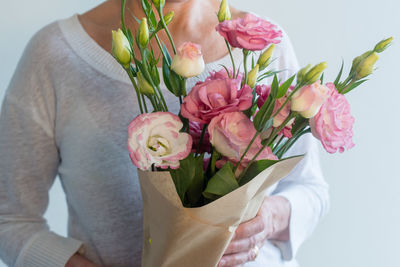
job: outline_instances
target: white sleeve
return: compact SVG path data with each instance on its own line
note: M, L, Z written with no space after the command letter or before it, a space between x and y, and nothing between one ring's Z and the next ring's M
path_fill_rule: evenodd
M48 71L52 66L46 60L47 56L44 52L46 43L42 35L36 35L26 49L19 63L16 71L6 92L3 102L0 115L0 257L8 266L51 267L63 267L70 257L82 247L82 242L74 239L60 236L50 231L43 215L48 205L48 192L57 174L60 159L54 136L56 101L51 79Z
M271 240L281 251L284 260L288 261L294 258L298 249L303 242L309 237L321 218L326 213L329 208L329 199L328 186L324 179L320 166L319 149L319 142L310 134L306 134L297 141L297 143L284 155L287 157L295 155L306 154L305 158L295 167L289 175L279 182L277 187L272 194L285 197L289 201L291 208L289 231L290 237L289 241L283 242L275 240ZM278 59L274 69L282 70L286 70L280 74L280 79L285 80L298 71L299 65L291 41L284 30L281 44L276 46L280 48L275 55Z
M279 182L277 187L272 195L285 197L289 201L291 208L289 231L290 236L289 241L285 242L275 240L271 240L281 251L284 260L288 261L294 258L301 244L309 237L321 218L325 215L329 208L329 199L328 186L323 177L320 165L318 142L311 134L306 134L286 153L285 157L295 155L306 154L304 159L293 169L289 175Z

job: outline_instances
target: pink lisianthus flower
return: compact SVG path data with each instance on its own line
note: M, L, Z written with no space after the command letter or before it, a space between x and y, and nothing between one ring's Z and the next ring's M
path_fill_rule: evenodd
M276 44L280 42L279 38L282 37L282 31L278 30L277 26L259 17L252 14L246 14L245 18L240 18L233 20L227 20L217 25L216 29L229 43L233 47L235 47L253 51L264 50L268 45L272 43Z
M225 79L230 78L228 75L227 71L223 68L222 69L218 71L214 71L209 73L209 77L207 77L205 81L216 80L221 79ZM243 78L243 73L241 72L239 72L237 77L233 80L236 80L238 88L239 87ZM234 71L231 69L229 69L229 74L231 77L236 74L231 73Z
M232 161L234 163L238 162L256 133L256 131L252 122L248 117L241 112L231 112L222 114L214 118L209 124L208 129L210 136L210 142L218 152L222 154L226 160ZM253 157L262 149L261 140L259 136L244 157L243 164L250 162ZM277 159L269 147L266 147L257 158L257 160L264 159Z
M176 169L180 166L179 161L185 158L190 154L192 146L192 138L189 134L180 132L183 125L178 116L168 112L156 112L154 113L147 113L137 116L129 125L129 130L128 147L133 164L142 170L149 170L153 164L157 167L165 169L169 168Z
M181 115L189 120L204 124L208 124L213 118L222 113L224 113L245 110L251 107L252 103L252 89L247 85L240 89L236 80L227 78L223 79L209 80L202 83L197 83L192 89L188 95L184 98L184 102L181 106Z
M200 142L201 134L204 126L205 125L200 123L191 121L190 123L189 121L189 134L192 136L193 144L192 152L196 152ZM211 144L209 140L209 135L207 129L204 135L202 145L199 152L202 153L206 152L210 153L212 148Z
M331 90L331 95L322 106L317 115L310 120L310 125L312 133L316 138L320 140L326 151L330 153L334 153L338 151L343 154L345 148L349 149L355 146L352 140L353 134L353 130L354 118L351 114L350 105L343 94L338 93L333 83L326 84Z

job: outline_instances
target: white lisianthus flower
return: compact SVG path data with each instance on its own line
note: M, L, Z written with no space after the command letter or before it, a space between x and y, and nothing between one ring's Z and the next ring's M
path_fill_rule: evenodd
M178 49L177 55L173 59L171 65L171 69L178 74L183 77L188 78L192 77L197 76L203 72L205 67L204 59L203 58L200 45L189 42L184 42Z
M146 113L138 116L129 124L129 132L128 147L133 164L142 170L149 170L153 164L157 167L165 169L169 168L176 169L181 165L179 161L185 158L190 154L192 146L192 138L189 134L180 132L183 125L179 117L169 112L156 112L154 113Z

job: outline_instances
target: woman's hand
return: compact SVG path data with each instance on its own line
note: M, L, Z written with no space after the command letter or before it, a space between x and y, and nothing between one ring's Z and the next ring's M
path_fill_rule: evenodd
M84 257L79 254L74 254L69 260L66 264L65 267L100 267L100 266L90 261Z
M289 240L289 228L290 212L291 210L289 201L286 198L278 196L272 196L270 197L266 197L256 217L250 221L240 224L237 229L218 266L241 266L247 262L254 261L257 256L259 250L264 244L267 239L272 239L284 241Z

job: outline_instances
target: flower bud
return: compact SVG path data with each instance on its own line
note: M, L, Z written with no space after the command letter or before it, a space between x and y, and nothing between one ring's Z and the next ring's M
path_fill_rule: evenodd
M378 53L374 52L371 53L371 54L361 61L358 65L356 69L356 80L362 79L363 78L369 75L373 72L373 69L375 64L379 58L379 57Z
M178 49L177 53L173 59L171 64L171 68L174 72L183 77L187 78L196 76L200 74L204 71L205 65L201 51L201 46L190 42L184 42Z
M306 80L307 84L311 84L317 81L320 77L322 73L327 67L328 66L327 62L321 62L309 70L305 76L305 82Z
M352 64L351 70L350 73L354 73L362 61L372 53L371 49L370 51L368 51L359 56L354 58Z
M218 18L219 22L223 22L224 21L229 20L231 19L231 15L228 2L227 0L222 0L220 6L220 8L218 14Z
M259 66L257 63L256 66L250 71L248 75L248 79L247 83L252 89L255 86L258 75L259 70Z
M141 72L138 72L137 75L138 86L139 88L140 93L141 93L147 96L150 96L155 94L154 89L146 79Z
M120 28L118 31L112 31L112 52L114 56L118 61L121 64L126 68L130 66L129 65L131 61L131 48L130 44L128 40Z
M383 40L376 45L374 49L374 52L380 53L387 49L390 45L393 40L393 37L389 37L391 38L388 38L384 40Z
M260 67L261 70L265 69L267 67L271 60L270 60L275 48L275 44L271 44L260 56L257 63Z
M139 32L138 33L138 41L141 48L145 48L148 44L149 40L149 30L147 20L146 18L143 18L140 24Z
M308 65L298 71L297 75L297 79L299 82L303 81L306 73L310 70L312 65L310 64L308 64Z
M174 17L174 11L172 11L168 13L164 16L164 21L166 25L167 25L171 22Z
M165 0L152 0L152 1L156 8L164 7L165 3Z

